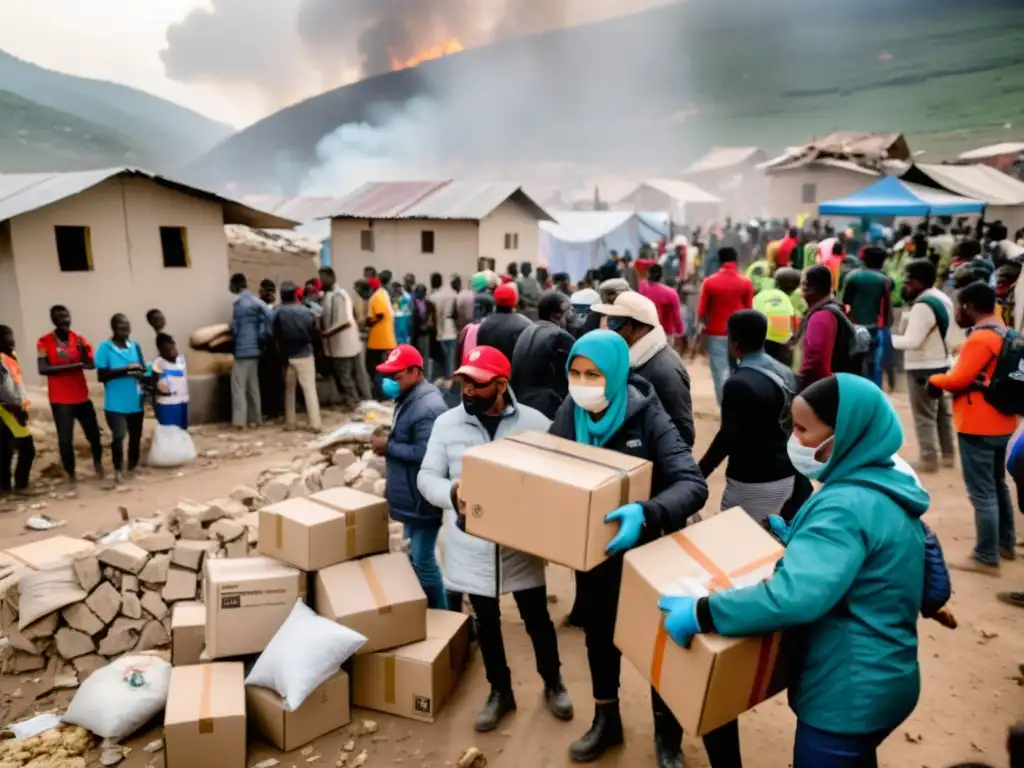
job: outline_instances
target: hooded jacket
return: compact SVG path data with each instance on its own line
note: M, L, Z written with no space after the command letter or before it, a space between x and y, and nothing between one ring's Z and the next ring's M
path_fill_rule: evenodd
M757 585L712 595L706 600L715 631L724 636L747 636L788 629L784 650L788 659L790 705L800 720L819 730L844 734L865 734L895 728L913 712L920 692L917 627L925 578L925 532L920 518L929 506L929 496L911 476L894 468L892 457L902 445L903 431L894 409L870 381L853 375L838 374L839 406L832 454L819 478L824 486L801 507L791 525L785 553L772 577Z
M440 523L442 516L441 509L425 500L417 488L417 478L436 419L448 409L441 393L435 385L423 380L399 401L395 411L386 453L387 477L386 495L390 517L399 523Z
M682 359L675 350L667 346L662 328L655 328L630 349L631 366L634 373L652 384L655 392L686 445L692 447L695 441L695 429L692 403L690 378ZM648 340L654 341L654 346L648 347Z
M534 556L475 537L459 529L451 500L451 485L461 477L462 457L469 448L492 442L486 428L460 404L437 418L428 443L417 480L417 486L426 501L443 511L443 570L445 586L452 591L490 597L545 585L544 561ZM509 387L509 404L497 430L495 440L526 431L547 431L551 422L536 410L519 404Z
M644 530L639 544L647 543L663 535L681 530L688 519L702 509L709 495L707 484L694 459L689 446L684 443L677 429L663 408L651 384L646 380L635 375L630 375L625 419L617 431L604 446L605 449L650 460L653 465L651 498L641 503L645 517ZM574 402L568 397L560 407L550 428L550 434L575 441Z
M574 341L573 336L555 323L546 320L539 321L528 328L519 336L511 359L512 371L511 383L521 403L538 410L550 419L554 417L558 409L568 394L567 364Z

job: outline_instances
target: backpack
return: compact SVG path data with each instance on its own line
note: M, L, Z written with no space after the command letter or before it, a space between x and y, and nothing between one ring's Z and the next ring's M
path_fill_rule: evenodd
M946 338L950 325L950 320L947 309L941 300L934 296L921 296L917 300L929 307L935 316L936 325L935 327L939 332L946 355L950 354L946 342Z
M980 325L975 330L984 328L998 333L1002 339L1002 346L993 372L987 384L977 386L988 404L1002 413L1009 415L1024 415L1024 336L1004 326Z
M863 326L855 325L850 321L841 305L834 301L830 301L807 315L807 318L816 311L826 310L833 314L837 321L837 333L831 366L833 373L861 373L862 356L868 352L871 341L870 332Z

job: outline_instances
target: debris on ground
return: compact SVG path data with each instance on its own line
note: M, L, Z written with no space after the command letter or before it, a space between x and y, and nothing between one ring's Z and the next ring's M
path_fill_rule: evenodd
M361 734L372 734L376 733L379 729L377 722L372 720L363 720L361 724Z
M37 531L46 531L56 529L64 526L68 523L64 520L45 515L33 515L26 520L25 527L30 530Z
M458 760L456 764L456 768L485 768L487 765L487 759L481 750L475 747L469 747Z
M157 739L148 743L143 749L144 752L152 754L163 750L164 746L164 742L163 739Z
M252 766L252 768L273 768L279 764L279 760L272 758L268 758L257 763Z
M58 766L62 768L86 768L87 763L85 757L92 747L92 738L86 730L80 727L61 724L59 727L49 729L27 739L12 739L0 742L0 765L12 768L22 768L26 766Z

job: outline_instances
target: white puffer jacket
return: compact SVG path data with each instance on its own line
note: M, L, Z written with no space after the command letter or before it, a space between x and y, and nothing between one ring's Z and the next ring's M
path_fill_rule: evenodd
M463 532L456 525L457 516L451 504L451 484L461 477L462 457L467 449L492 441L489 434L477 418L470 416L461 404L437 417L417 479L418 490L429 503L443 510L443 572L445 586L447 590L490 597L545 585L544 560L507 547L502 547ZM547 432L551 423L541 412L518 403L509 388L512 403L498 427L495 439L531 430ZM496 568L500 553L500 568Z

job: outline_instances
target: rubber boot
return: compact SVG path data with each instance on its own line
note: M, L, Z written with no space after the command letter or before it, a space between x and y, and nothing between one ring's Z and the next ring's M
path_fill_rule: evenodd
M654 711L654 730L655 752L658 768L684 768L684 763L681 747L683 734L678 722L670 713Z
M479 732L489 732L495 730L504 716L509 713L516 710L516 703L512 691L493 688L484 706L476 716L475 729Z
M623 743L623 732L618 700L596 704L593 722L589 731L581 738L570 745L570 752L572 760L579 763L587 763L596 761L609 749Z

